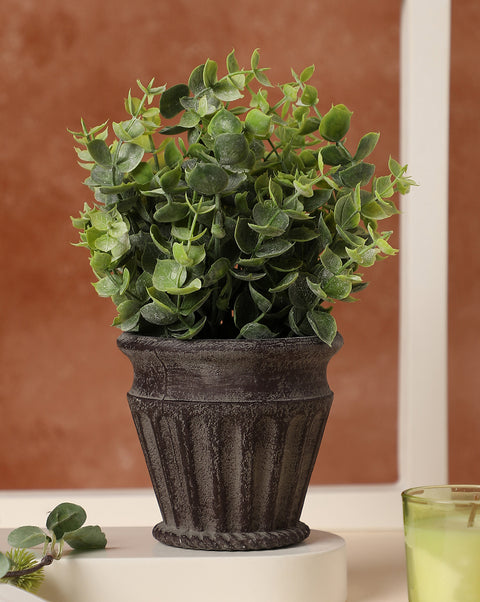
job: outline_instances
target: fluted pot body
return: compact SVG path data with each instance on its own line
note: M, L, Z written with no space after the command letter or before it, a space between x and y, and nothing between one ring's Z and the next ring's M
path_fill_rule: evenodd
M327 363L343 343L339 334L330 347L313 337L260 340L234 340L228 339L183 341L124 333L118 339L119 348L129 357L134 369L134 379L128 400L163 519L153 530L154 537L165 544L186 548L217 550L248 550L277 548L297 543L308 537L309 529L299 518L333 398L326 376Z

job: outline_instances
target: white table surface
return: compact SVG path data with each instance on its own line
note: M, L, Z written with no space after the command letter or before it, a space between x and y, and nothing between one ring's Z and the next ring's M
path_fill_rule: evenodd
M348 602L408 602L406 580L403 535L402 531L336 531L346 541L348 584ZM118 571L122 572L131 567L133 576L138 562L150 566L150 571L157 572L160 566L165 567L165 562L171 563L172 571L176 563L183 558L182 567L194 558L204 561L213 556L219 555L223 560L234 559L238 553L210 553L180 550L159 544L153 540L149 528L137 527L133 528L104 528L109 541L108 560L116 564ZM49 602L83 599L78 593L86 574L92 575L96 570L100 576L104 571L102 561L105 557L105 552L94 552L76 556L66 555L62 560L45 569L47 578L39 593L41 597ZM64 593L58 598L60 587L63 591L65 580L70 581L77 592L75 596ZM9 529L0 529L0 550L4 551L8 548L6 540ZM161 577L158 581L158 593L162 592ZM89 593L88 602L98 602L91 597ZM255 552L242 554L256 555L262 553ZM110 602L103 597L99 602ZM184 579L189 580L187 571ZM89 573L81 572L86 570L87 564ZM157 600L165 599L162 595ZM111 602L117 600L112 596ZM206 558L199 557L206 554Z

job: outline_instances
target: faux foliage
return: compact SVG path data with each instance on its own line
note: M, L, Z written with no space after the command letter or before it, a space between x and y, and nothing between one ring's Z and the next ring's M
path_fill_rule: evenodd
M374 264L377 259L396 253L388 242L391 232L378 230L378 222L398 213L393 195L407 193L413 181L406 176L406 169L390 157L387 175L375 176L375 166L367 161L380 136L374 132L366 133L352 149L345 144L352 113L340 103L320 114L318 90L309 83L315 67L308 67L298 74L292 70L292 81L273 87L259 61L258 51L253 52L250 69L241 69L233 52L226 57L226 75L219 76L217 63L210 59L193 70L187 82L169 87L138 83L140 96L128 95L125 101L127 120L112 123L113 139L110 143L107 122L89 129L82 119L80 132L73 132L80 164L90 172L85 182L95 196L72 223L81 232L79 245L89 249L97 294L112 298L119 312L113 323L123 330L179 338L258 338L315 335L330 345L338 329L330 310L336 300L350 301L366 285L360 270Z
M4 554L0 552L0 582L10 583L28 591L37 591L44 579L44 567L61 558L65 543L75 550L85 551L105 548L107 542L105 535L99 526L85 526L86 512L81 506L68 502L64 502L55 507L48 515L46 523L46 530L36 526L22 526L15 529L8 534L8 542L12 549ZM42 558L38 559L36 555L27 549L42 546Z

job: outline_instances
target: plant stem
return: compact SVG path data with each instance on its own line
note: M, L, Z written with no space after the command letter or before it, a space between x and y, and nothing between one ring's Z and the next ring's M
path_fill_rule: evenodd
M51 554L47 554L36 564L28 568L20 570L6 572L2 579L15 578L31 574L39 570L45 566L52 564L54 558Z

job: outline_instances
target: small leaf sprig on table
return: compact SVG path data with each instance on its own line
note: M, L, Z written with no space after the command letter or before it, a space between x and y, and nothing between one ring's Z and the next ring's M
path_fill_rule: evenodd
M84 551L105 548L107 541L105 535L99 526L85 526L86 512L81 506L68 502L64 502L55 507L48 515L46 523L46 531L38 526L22 526L15 529L8 534L8 543L13 549L5 553L0 552L0 582L9 583L31 592L37 591L44 579L44 567L61 558L63 553L65 543L75 550ZM34 548L43 544L41 560L28 548Z

